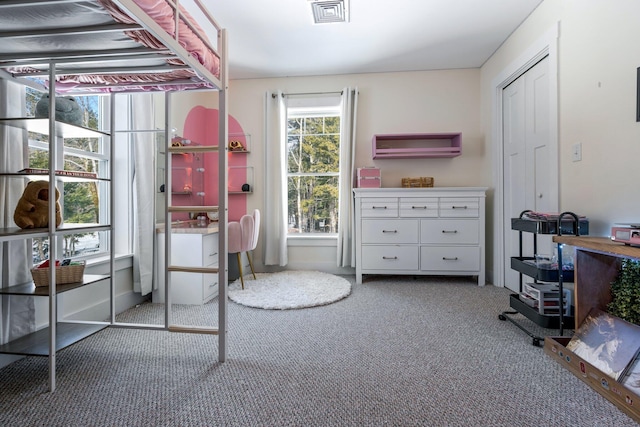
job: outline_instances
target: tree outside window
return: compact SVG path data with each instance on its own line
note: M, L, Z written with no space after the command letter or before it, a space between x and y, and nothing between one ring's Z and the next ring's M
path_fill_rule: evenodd
M337 233L338 213L340 142L340 118L338 112L318 114L308 113L297 115L289 115L287 122L288 126L288 144L287 151L288 211L289 234L308 233Z
M88 182L64 182L61 200L63 218L65 223L91 224L100 222L101 210L101 198L104 191L98 183L94 181ZM64 170L96 173L99 176L105 176L104 172L108 169L108 162L103 143L99 138L72 138L64 140ZM106 247L100 242L106 242L106 238L100 238L100 233L80 233L76 234L65 235L63 245L61 257L66 258L84 256L106 251ZM49 141L47 137L41 134L29 133L29 168L49 169ZM99 129L100 115L100 96L75 96L85 115L83 123L86 128ZM33 239L33 261L36 263L48 258L48 239ZM32 89L27 89L27 116L34 116L35 106L40 97L41 93Z

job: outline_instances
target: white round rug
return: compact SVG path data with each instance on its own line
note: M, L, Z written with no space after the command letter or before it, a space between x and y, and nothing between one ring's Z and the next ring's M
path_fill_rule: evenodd
M347 297L351 291L351 283L345 279L331 274L315 271L295 271L291 270L275 273L257 273L255 281L251 273L244 275L244 291L241 287L240 278L229 285L228 296L231 300L239 304L255 308L284 310L311 307L329 304Z

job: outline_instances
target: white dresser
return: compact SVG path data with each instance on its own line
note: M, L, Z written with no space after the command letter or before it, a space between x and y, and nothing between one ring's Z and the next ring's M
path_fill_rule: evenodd
M405 275L452 275L477 276L478 285L485 285L485 206L486 188L472 187L437 187L433 188L354 188L355 208L356 283L361 284L364 274Z
M180 227L174 227L172 231L171 250L172 264L190 267L207 267L212 268L218 266L218 227L216 222L206 227L202 227L186 222ZM204 304L218 295L218 274L175 272L171 272L171 302L175 304ZM156 276L158 285L157 289L153 291L152 298L153 303L165 303L165 286L164 267L165 263L164 244L165 234L163 229L159 229L157 236L157 272Z

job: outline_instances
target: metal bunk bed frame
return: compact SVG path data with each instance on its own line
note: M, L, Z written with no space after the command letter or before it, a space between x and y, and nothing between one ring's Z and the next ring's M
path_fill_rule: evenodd
M212 152L219 151L218 159L219 175L218 180L219 206L170 206L170 194L165 192L165 236L171 236L171 213L189 211L218 212L219 222L219 268L185 267L171 264L171 238L165 238L165 302L164 325L116 323L115 292L115 233L113 233L115 189L110 185L111 210L109 226L92 227L92 231L110 230L110 320L106 322L90 322L114 327L162 330L174 332L211 334L218 335L218 362L224 362L227 357L227 280L228 276L227 259L227 215L228 211L227 166L227 144L222 142L228 140L228 88L227 33L208 12L201 0L192 0L217 32L217 49L210 44L205 35L189 23L189 27L219 59L220 78L218 78L178 43L178 25L181 14L179 0L165 0L175 11L175 35L171 36L154 21L132 0L112 0L120 9L137 21L139 25L126 25L118 24L36 31L10 31L0 32L0 39L67 34L84 34L95 31L99 32L144 29L157 38L168 49L164 50L154 50L144 47L107 52L101 51L51 52L47 56L25 52L18 54L0 54L0 71L3 76L29 86L37 87L29 77L43 76L44 73L8 73L5 68L48 64L49 96L50 104L49 135L56 135L55 111L56 78L64 74L145 73L154 72L149 67L123 66L106 69L100 66L107 61L140 58L177 58L196 73L197 77L218 92L219 123L218 128L218 146L197 147L201 151ZM218 299L218 327L201 327L189 325L178 325L173 323L171 297L171 272L184 272L217 274L220 285ZM55 391L57 310L56 303L56 286L49 286L49 391ZM77 2L82 0L10 0L0 2L0 13L6 7L28 7L32 5ZM171 146L171 89L165 93L165 142L168 152L174 151ZM171 189L171 156L165 156L165 183ZM80 85L69 94L97 90L97 85ZM152 85L157 92L163 83L144 83L136 82L129 85L135 88ZM115 103L111 92L111 132L115 130ZM55 166L56 144L50 144L49 164ZM55 169L50 167L49 175L50 191L55 191ZM55 224L51 223L47 235L53 242L56 235ZM129 84L122 84L117 93L135 92L140 90L126 88ZM191 81L171 81L164 84L176 86L192 83ZM50 283L55 283L56 268L50 268ZM56 259L56 245L50 245L50 258ZM114 158L116 144L110 143L110 159ZM114 162L110 161L110 180L115 176ZM55 217L55 203L50 203L50 218ZM186 67L162 65L162 71ZM74 64L92 64L68 69L64 65ZM196 147L180 147L184 153ZM41 229L39 234L45 235Z

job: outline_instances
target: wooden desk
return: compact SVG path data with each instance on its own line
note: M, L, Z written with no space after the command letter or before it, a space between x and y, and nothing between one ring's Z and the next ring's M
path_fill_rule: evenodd
M574 246L575 324L576 330L583 321L591 309L595 307L605 311L607 304L611 301L610 286L620 272L622 259L640 259L640 248L624 245L603 237L553 236L553 242ZM570 337L546 337L544 349L547 354L640 424L640 396L636 395L637 389L631 389L615 381L566 348Z
M611 301L610 288L611 282L615 280L620 271L622 259L627 258L640 259L640 248L626 245L612 241L605 237L594 237L568 236L553 236L553 242L574 246L574 282L575 328L577 329L592 308L598 308L607 312L607 304Z

